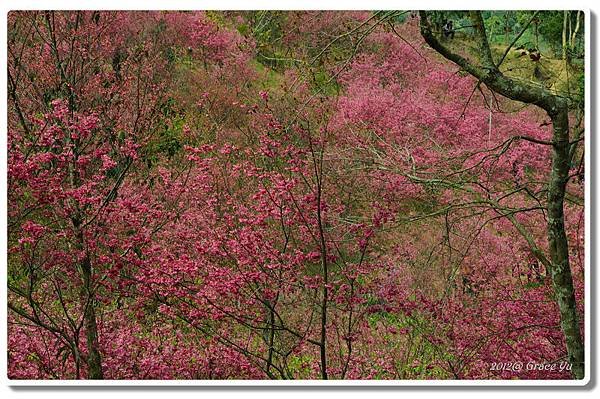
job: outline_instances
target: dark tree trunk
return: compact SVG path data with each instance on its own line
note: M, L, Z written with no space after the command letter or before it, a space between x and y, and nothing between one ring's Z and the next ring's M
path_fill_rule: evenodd
M87 361L88 369L88 379L103 379L103 373L99 348L99 343L96 318L95 305L95 299L91 289L92 277L91 263L89 257L86 257L82 263L82 274L84 286L84 300L86 301L84 315L84 323L86 334L86 342L88 353Z
M99 345L99 341L96 316L96 309L95 296L93 286L93 273L92 266L89 254L86 254L80 265L82 282L81 293L81 300L83 308L83 323L85 328L87 355L88 379L103 379L103 373ZM72 217L72 223L76 231L76 236L77 240L76 245L78 250L85 250L85 241L83 233L81 229L81 223L79 217Z
M556 114L551 115L553 126L553 143L552 168L549 185L547 210L548 208L548 239L552 264L550 271L554 287L555 299L559 307L561 318L561 325L565 338L570 363L572 364L572 372L575 377L580 379L584 377L584 349L577 314L577 310L569 258L568 242L565 232L563 206L570 162L569 149L569 139L568 112L566 104L562 104Z

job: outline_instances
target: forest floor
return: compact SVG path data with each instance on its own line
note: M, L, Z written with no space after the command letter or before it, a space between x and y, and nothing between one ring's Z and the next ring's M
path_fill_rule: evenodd
M583 74L583 69L576 65L568 66L562 58L553 58L545 54L541 54L539 61L532 61L528 55L521 55L518 51L511 50L502 64L500 69L509 76L545 86L555 92L565 92L565 94L576 89L572 82L571 87L567 87L567 81L576 82L577 78L572 80L573 76ZM495 56L501 57L505 50L505 47L500 45L493 45L491 48Z
M547 88L556 93L560 93L566 96L571 97L580 90L580 81L583 77L584 69L582 61L578 59L574 59L568 67L565 61L561 58L555 58L552 53L542 52L539 61L533 61L527 53L523 54L514 47L507 55L500 67L500 71L511 77L533 84L537 84ZM477 49L473 42L470 38L461 35L452 40L451 47L457 49L469 49L472 56L476 57ZM500 59L503 55L506 49L506 45L496 44L491 44L490 46L494 60ZM570 81L570 86L566 83Z

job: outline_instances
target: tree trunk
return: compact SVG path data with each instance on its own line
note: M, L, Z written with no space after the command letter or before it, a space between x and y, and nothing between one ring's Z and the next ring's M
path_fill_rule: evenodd
M565 10L564 12L563 19L562 41L562 57L565 62L568 62L568 47L569 45L567 37L567 22L569 14L569 11Z
M565 232L563 206L570 165L569 146L568 108L566 103L561 99L557 114L551 115L553 126L553 140L552 169L550 177L548 196L548 239L552 264L550 271L553 283L556 301L560 310L561 322L573 375L580 380L584 377L584 349L577 315L577 311L569 259L568 241Z
M99 344L95 308L95 299L91 287L92 279L91 262L87 255L82 264L82 274L84 286L84 297L86 301L84 316L84 323L86 334L86 342L88 353L87 361L88 369L88 379L103 379L103 373L99 348Z
M93 272L90 258L88 253L86 252L85 256L80 265L81 269L80 271L82 280L81 295L81 300L83 307L83 319L85 330L87 355L88 379L103 379L103 374L99 344L95 307L95 296L93 288ZM72 223L76 231L76 246L78 250L85 250L85 243L80 220L78 217L72 217Z
M324 232L321 215L321 187L319 182L317 199L318 203L317 207L318 209L318 223L320 238L321 249L322 271L323 284L322 291L321 316L320 358L321 360L321 377L324 381L328 379L327 366L327 355L326 351L327 339L327 323L328 301L328 272L327 249L324 236Z
M570 42L569 45L571 49L575 49L576 45L576 38L581 26L581 11L577 11L576 18L576 22L575 27L569 39Z

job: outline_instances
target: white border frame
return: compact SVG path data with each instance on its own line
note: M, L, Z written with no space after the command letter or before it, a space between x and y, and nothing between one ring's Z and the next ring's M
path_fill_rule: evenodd
M585 185L585 329L585 378L581 380L326 380L297 380L293 381L265 380L10 380L7 376L7 355L1 355L0 370L3 385L14 386L63 386L98 387L161 386L179 387L183 386L208 387L301 387L305 386L320 387L389 387L440 386L471 387L475 386L496 387L502 386L513 387L538 387L559 386L584 387L591 381L591 286L591 248L593 244L591 234L591 180L593 171L591 167L591 78L591 10L585 5L581 5L578 1L564 2L546 0L543 7L536 7L534 2L520 2L521 7L514 7L515 3L504 0L495 1L492 7L473 0L465 6L456 1L450 2L451 7L447 7L448 2L425 1L421 0L417 4L423 9L485 9L508 10L543 9L547 10L560 9L582 10L585 14L585 167L586 174ZM233 0L215 0L196 2L189 0L175 0L160 2L153 0L133 2L122 0L106 0L83 4L79 1L67 0L57 1L33 0L9 1L1 6L0 57L2 68L7 68L7 14L10 10L33 9L113 9L132 10L167 9L171 10L184 9L228 10L241 9L276 9L280 10L307 9L355 10L374 9L412 9L416 2L351 0L343 3L326 0L285 0L276 2L260 0L253 0L250 5ZM0 254L1 268L0 295L0 318L4 324L0 331L0 353L7 348L7 240L5 233L7 230L7 111L0 113L0 209L0 233L1 237ZM5 69L0 78L0 104L7 104L7 74Z

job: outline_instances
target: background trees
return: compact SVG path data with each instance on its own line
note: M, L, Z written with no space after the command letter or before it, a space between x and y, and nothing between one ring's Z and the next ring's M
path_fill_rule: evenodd
M492 361L556 362L568 356L576 363L583 294L582 74L576 56L562 58L564 30L571 56L581 47L583 26L577 13L560 13L563 30L556 28L558 13L493 12L469 17L457 12L420 16L403 11L371 12L14 12L9 15L9 372L12 378L288 378L570 378L570 370L525 370L518 375L489 369ZM537 108L509 100L522 97L550 109L551 120ZM555 139L566 135L566 117L575 131L558 149ZM526 87L518 96L505 87L508 81ZM482 53L491 72L476 63ZM483 46L483 23L491 45ZM436 51L458 63L461 69L443 59ZM541 92L549 103L532 99ZM455 35L446 34L451 19Z

